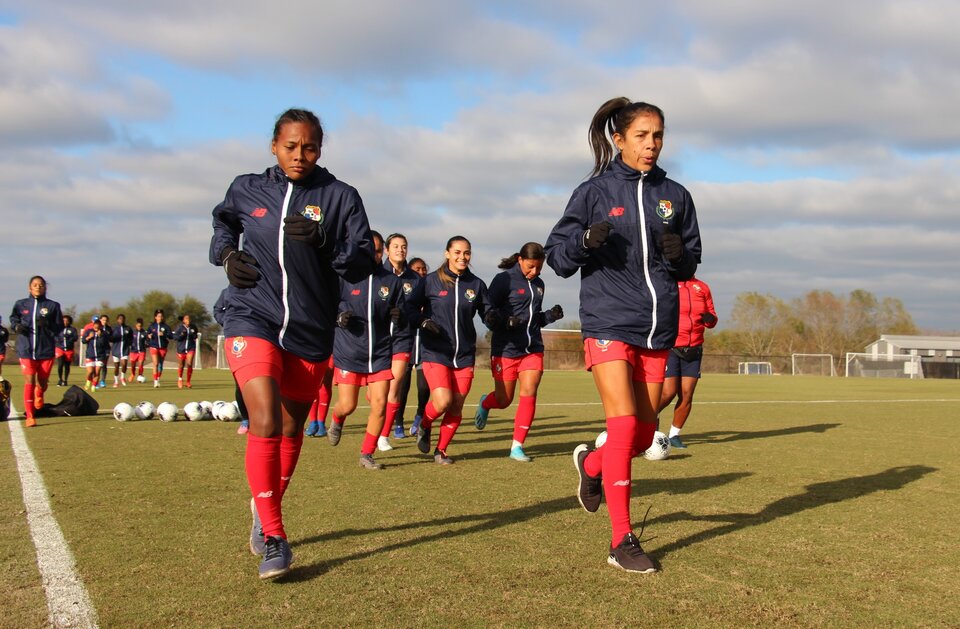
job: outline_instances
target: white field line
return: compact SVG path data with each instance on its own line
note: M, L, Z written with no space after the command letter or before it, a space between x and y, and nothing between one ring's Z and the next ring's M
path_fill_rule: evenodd
M48 604L48 619L51 626L58 628L98 628L97 615L84 585L76 570L73 556L51 509L48 493L35 460L25 438L21 421L9 421L12 447L16 460L21 481L28 525L37 551L37 561Z

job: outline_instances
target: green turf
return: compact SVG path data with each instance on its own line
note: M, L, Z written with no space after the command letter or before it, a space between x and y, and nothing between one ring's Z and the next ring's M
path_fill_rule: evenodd
M286 526L296 555L295 570L283 582L261 583L256 577L257 559L245 548L249 519L243 464L244 441L232 425L215 422L117 422L110 417L46 420L26 434L45 479L56 512L103 626L255 626L275 622L287 627L342 626L549 626L797 627L956 626L960 623L956 569L960 562L954 526L960 504L956 447L960 432L960 382L707 375L701 383L684 439L690 447L662 462L635 461L632 514L637 532L649 506L641 542L664 565L662 574L630 575L605 565L610 523L604 506L597 514L585 514L576 502L571 450L602 430L602 415L590 377L582 372L549 372L544 376L537 419L525 448L535 461L526 465L508 460L513 411L493 411L486 431L474 431L471 406L450 451L458 463L443 468L417 452L412 438L394 442L398 449L375 456L389 468L376 473L357 466L365 409L350 419L337 449L323 439L307 439L292 487L284 502ZM38 626L46 613L8 436L0 448L0 496L7 533L0 544L3 626ZM234 399L228 373L197 371L194 391L139 386L96 394L106 410L118 402ZM469 403L491 387L488 374L479 374Z

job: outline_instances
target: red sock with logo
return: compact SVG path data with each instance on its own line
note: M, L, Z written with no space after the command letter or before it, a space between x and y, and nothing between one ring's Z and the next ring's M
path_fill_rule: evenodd
M431 401L428 401L425 407L424 414L421 423L421 427L430 429L434 420L441 415L436 410Z
M361 454L368 455L372 455L376 447L379 435L368 432L365 432L365 436L361 448Z
M245 459L245 465L248 483L252 493L265 536L278 536L287 538L282 523L280 482L281 472L281 437L257 437L248 432Z
M449 444L452 440L462 420L462 416L453 416L447 413L441 423L440 428L440 436L437 444L438 449L445 452Z
M318 421L325 423L329 410L329 404L332 398L332 391L330 387L324 385L319 388L318 393L316 415L312 416Z
M498 404L495 392L492 391L486 395L481 403L482 408L489 411L495 409L503 408Z
M24 411L27 418L34 418L34 386L27 383L23 388Z
M400 403L395 403L387 402L386 409L386 416L383 428L379 436L388 437L395 421L396 415L400 407Z
M520 396L517 410L515 416L514 425L513 440L523 443L528 433L534 419L536 407L536 396Z
M280 491L281 499L289 485L297 465L303 442L304 435L301 431L298 436L294 437L282 436L280 444Z
M606 421L608 437L602 448L602 482L605 500L611 521L613 544L618 544L624 535L632 531L630 519L631 471L632 451L635 446L638 420L635 416L608 417Z

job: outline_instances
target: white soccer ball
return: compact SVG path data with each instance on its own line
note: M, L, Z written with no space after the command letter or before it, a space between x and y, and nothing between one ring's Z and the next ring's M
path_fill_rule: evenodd
M208 401L200 401L199 404L203 410L204 415L203 416L203 420L210 420L214 419L213 412L213 406L212 402Z
M595 448L599 449L607 440L607 431L603 431L596 437L595 442Z
M165 422L172 422L177 420L179 411L178 407L174 404L169 402L162 402L157 408L157 413L160 419Z
M670 446L668 436L662 432L656 430L651 446L645 451L643 455L645 459L654 461L666 459L669 455L670 451Z
M136 379L137 382L140 383L145 383L145 377L142 375L138 375Z
M220 420L226 422L235 422L240 420L240 412L235 402L228 402L220 407Z
M212 403L212 414L213 418L217 420L222 421L220 414L222 407L228 403L222 400L217 400Z
M202 406L196 402L189 402L183 408L184 416L190 421L199 421L203 419L204 413Z
M136 419L136 413L134 407L128 403L122 402L116 405L113 410L113 416L118 421L130 421Z
M141 420L148 420L154 417L156 410L155 406L150 401L141 401L135 408L137 418Z

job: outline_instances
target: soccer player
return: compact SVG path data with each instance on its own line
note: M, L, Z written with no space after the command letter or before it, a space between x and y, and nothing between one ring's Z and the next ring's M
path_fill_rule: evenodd
M495 277L488 288L491 307L484 321L492 331L491 348L491 369L495 385L495 390L481 396L475 416L475 426L479 431L485 428L490 410L506 408L512 403L518 380L520 384L520 398L514 421L513 440L508 454L511 459L527 463L532 459L524 452L523 445L535 416L537 392L543 373L543 343L541 327L552 323L563 317L563 309L557 304L545 313L542 309L544 284L540 276L545 257L542 244L528 241L517 253L502 259L499 268L505 269Z
M160 379L162 374L164 361L169 343L173 336L171 328L165 322L165 316L162 309L157 309L154 314L154 321L147 329L147 343L151 357L153 366L153 387L157 389L160 385Z
M432 422L442 416L439 439L434 454L435 462L442 465L450 465L455 462L446 452L462 419L462 407L471 387L474 374L476 335L473 320L477 313L483 320L489 307L486 284L470 271L471 243L463 236L454 236L447 241L444 261L439 268L425 278L417 290L422 291L424 307L420 324L423 370L430 389L430 396L417 434L417 447L424 455L430 452Z
M101 328L106 338L108 356L112 351L112 345L113 329L109 324L109 315L105 314L101 314L100 317ZM102 366L98 368L98 379L97 388L101 389L106 387L106 382L105 380L108 367L108 358L104 357Z
M345 419L357 408L360 387L367 386L370 406L365 437L360 450L359 466L372 470L382 469L383 465L375 461L373 454L385 422L388 390L392 379L391 361L394 357L391 330L407 324L403 315L404 297L401 279L382 266L383 237L373 230L376 267L371 275L355 283L341 279L339 304L333 349L334 365L334 382L337 386L338 394L328 435L331 445L339 444Z
M183 314L181 321L174 334L177 342L178 370L178 388L184 388L184 369L186 366L186 388L192 388L192 375L198 335L199 335L198 329L196 325L192 324L190 314Z
M657 163L663 145L664 117L661 108L621 97L609 100L600 107L589 126L589 138L595 161L592 177L577 187L545 244L547 263L563 278L580 272L580 312L587 370L591 371L606 415L607 442L597 449L583 443L574 450L574 460L580 480L578 499L587 512L596 512L605 496L612 528L608 563L631 572L656 572L658 564L642 550L630 522L631 460L652 445L667 355L677 336L678 303L677 281L691 279L700 260L701 244L695 208L689 192L667 176Z
M0 382L4 381L2 374L2 367L6 352L6 347L9 337L9 332L2 324L2 316L0 316Z
M330 402L332 398L334 359L332 353L326 365L323 379L318 390L317 396L312 403L308 415L308 421L305 435L311 437L323 437L328 435L326 423Z
M36 427L35 410L43 407L45 393L54 361L56 338L63 326L63 319L60 304L47 298L46 294L47 286L46 280L41 275L31 277L28 284L29 296L15 302L9 320L17 336L16 346L24 379L25 427Z
M85 327L82 337L85 348L85 365L87 372L84 388L91 392L96 392L99 387L99 375L106 365L110 352L109 333L104 330L100 318L92 321L90 327Z
M258 574L262 580L288 574L293 559L282 517L282 499L295 471L303 440L304 424L332 349L339 294L338 275L348 281L358 281L374 271L373 250L366 212L357 189L336 179L326 168L317 166L324 134L319 120L312 112L292 108L280 115L274 127L271 148L277 163L260 174L241 175L232 182L223 201L213 211L214 234L210 245L210 262L223 267L229 282L224 298L223 324L228 361L247 408L250 423L244 463L252 497L251 551L262 556Z
M116 327L113 328L111 336L112 345L111 350L111 354L114 364L114 380L113 387L116 388L127 385L126 376L127 367L130 356L132 344L133 330L131 327L125 325L125 314L118 314L116 318Z
M417 397L417 408L409 432L410 436L416 436L430 395L430 390L423 372L420 351L420 334L418 329L414 337L412 362L416 375ZM429 272L429 266L422 258L416 257L411 259L408 266L422 278L426 277Z
M143 319L138 317L132 330L129 359L131 374L131 381L135 376L136 382L141 383L146 382L143 374L145 359L147 348L147 332L143 327Z
M76 344L79 338L79 333L73 325L73 317L69 315L63 315L63 328L56 338L55 356L57 365L58 377L58 386L67 386L71 367L75 354Z
M668 356L665 378L658 411L663 411L676 396L677 400L668 437L672 448L683 449L687 447L680 438L680 433L691 411L694 392L701 374L701 363L703 351L704 329L716 327L718 320L709 285L693 276L688 280L678 282L679 305L680 310L678 336Z

